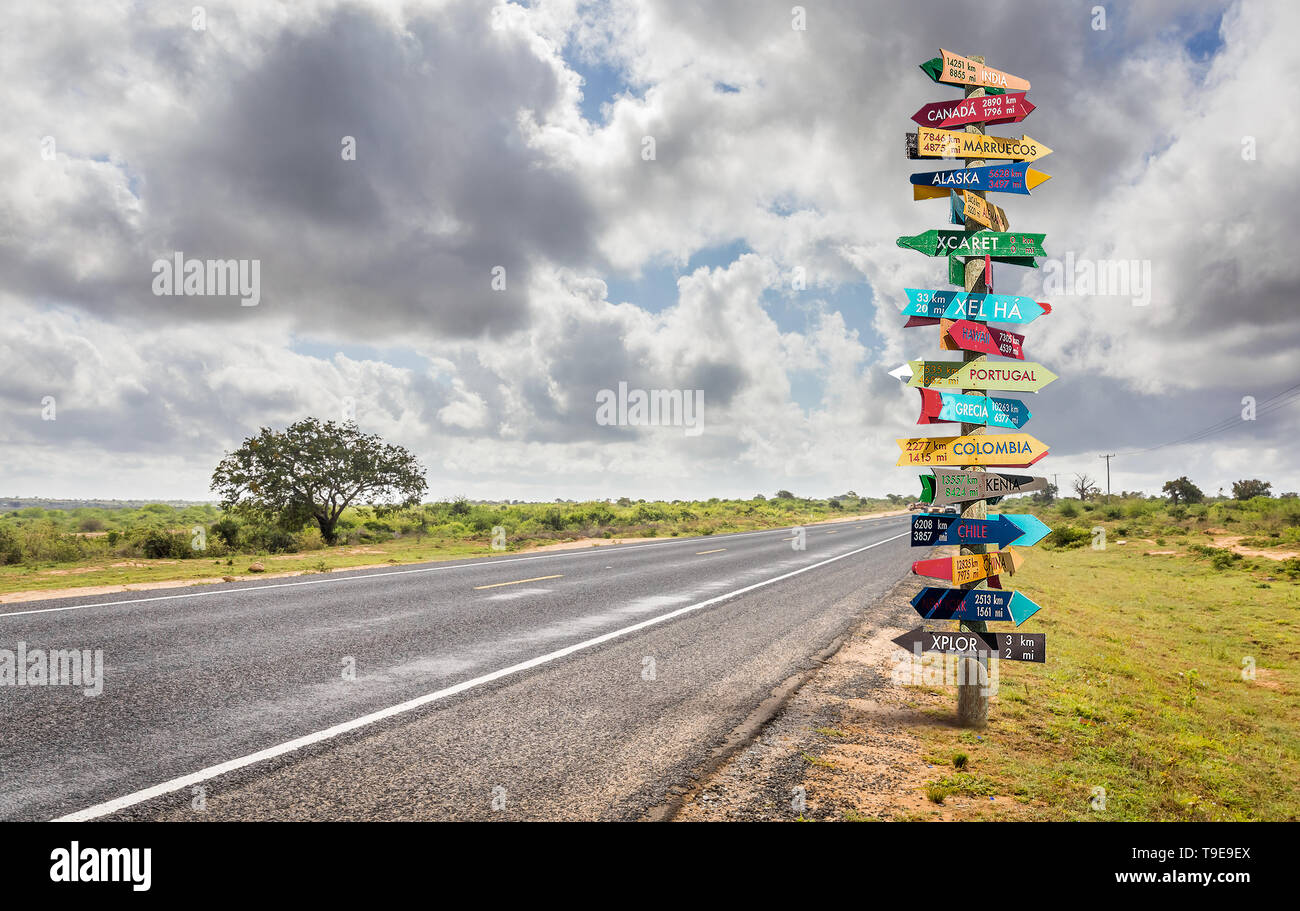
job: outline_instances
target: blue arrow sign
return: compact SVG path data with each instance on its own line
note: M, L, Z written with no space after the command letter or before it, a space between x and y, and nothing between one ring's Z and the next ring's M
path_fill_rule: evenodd
M913 185L939 188L980 190L1028 195L1031 188L1046 180L1049 176L1030 167L1029 163L1013 164L1009 163L968 168L914 173L909 179Z
M1023 535L1010 543L1020 546L1034 546L1050 533L1051 529L1035 516L1027 514L1001 514L1006 518L1022 529Z
M911 546L988 544L1000 549L1022 537L1025 532L1001 513L991 519L964 518L950 515L925 513L912 516Z
M1027 296L989 294L955 291L905 288L908 302L901 315L935 318L964 319L1025 324L1051 311L1050 305L1037 302Z
M922 410L918 423L950 422L979 424L1019 429L1033 416L1023 401L1015 399L942 392L933 389L921 388Z
M922 618L940 620L954 619L968 621L1009 621L1018 626L1039 610L1040 606L1019 592L991 589L979 589L969 590L925 587L910 601Z

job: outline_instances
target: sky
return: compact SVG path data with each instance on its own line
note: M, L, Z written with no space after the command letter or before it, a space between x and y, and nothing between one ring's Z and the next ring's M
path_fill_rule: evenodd
M960 98L961 89L932 82L917 66L947 48L1031 81L1032 115L989 132L1034 137L1055 150L1033 166L1053 177L1028 196L999 195L1012 229L1042 233L1053 270L994 265L995 291L1052 303L1052 313L1021 327L1026 355L1061 378L1025 400L1034 417L1024 429L1052 448L1034 470L1067 482L1082 471L1119 490L1155 491L1184 474L1212 495L1242 477L1269 480L1277 493L1300 489L1300 257L1287 249L1300 223L1293 88L1300 80L1300 5L1292 2L813 2L797 8L785 0L360 3L298 2L20 4L7 11L0 53L0 496L206 500L215 463L248 436L304 418L346 419L414 452L427 468L430 498L536 499L747 497L784 488L802 495L917 493L916 469L895 468L898 437L952 435L957 425L916 426L920 395L889 374L906 360L941 357L937 328L903 328L904 288L946 288L946 261L898 247L896 237L949 226L947 201L913 201L908 175L956 163L907 160L902 141L921 105ZM597 398L620 385L703 394L700 427L611 425L598 420ZM255 307L228 293L159 294L157 266L183 259L257 262ZM1095 264L1131 264L1144 292L1053 281Z

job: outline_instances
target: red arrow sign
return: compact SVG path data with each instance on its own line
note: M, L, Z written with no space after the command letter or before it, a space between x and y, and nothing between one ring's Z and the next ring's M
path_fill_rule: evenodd
M911 117L918 125L947 129L971 123L999 124L1020 122L1036 107L1027 100L1025 91L926 104Z
M955 320L947 329L946 334L957 347L961 349L1009 357L1024 360L1022 347L1024 336L1005 330L966 320Z

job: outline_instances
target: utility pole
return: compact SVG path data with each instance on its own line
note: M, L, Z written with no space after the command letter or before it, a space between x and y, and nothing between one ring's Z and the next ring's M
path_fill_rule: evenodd
M1105 454L1098 457L1106 459L1107 496L1107 503L1109 503L1111 495L1110 468L1110 459L1116 457L1116 454Z

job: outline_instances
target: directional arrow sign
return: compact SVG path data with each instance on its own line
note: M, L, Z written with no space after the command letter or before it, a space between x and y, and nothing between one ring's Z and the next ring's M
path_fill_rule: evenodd
M922 403L918 424L948 423L968 423L1019 429L1033 416L1022 400L943 392L926 388L920 388Z
M1049 179L1049 175L1031 168L1027 163L990 165L977 167L914 173L909 178L914 187L914 199L936 198L943 194L934 192L954 189L965 189L1012 193L1026 196L1036 186Z
M901 314L905 316L1006 322L1023 324L1030 322L1040 316L1051 312L1050 304L1037 302L1026 296L987 294L955 291L905 288L908 302Z
M1037 266L1034 258L1047 255L1041 246L1045 235L1040 233L979 231L972 233L951 229L937 230L933 229L916 235L902 236L897 239L897 246L916 250L928 256L952 255L957 256L991 256L994 260L1019 265Z
M1029 115L1035 107L1027 98L1024 92L1015 92L980 96L954 101L937 102L925 105L911 117L918 125L949 129L971 123L983 123L991 125L1019 122Z
M1025 532L1004 514L1000 514L991 519L960 518L956 516L926 513L911 516L911 546L926 546L990 544L999 549L1007 546L1021 538Z
M1010 543L1020 546L1032 546L1038 543L1051 532L1051 529L1035 516L1027 514L1001 514L1020 528L1023 536Z
M923 386L955 391L964 389L983 390L995 389L1022 392L1036 392L1057 378L1055 374L1036 362L1004 363L979 360L966 363L961 362L917 360L909 362L913 374L907 385L918 387Z
M1023 360L1024 356L1022 347L1025 336L1002 329L966 320L949 321L945 319L941 324L944 328L945 337L951 340L954 350L959 349L1003 356Z
M1009 223L1004 210L967 190L953 191L954 199L961 199L961 213L962 219L969 218L994 231L1003 232L1008 231Z
M987 66L972 59L941 49L941 56L927 61L919 66L934 81L948 84L982 86L1000 89L1006 92L1029 91L1030 83L1024 79Z
M922 500L935 506L941 506L984 499L992 500L1011 495L1046 490L1048 486L1046 478L995 472L975 472L949 468L935 467L932 475L922 475ZM1018 521L1022 516L1012 516L1012 521ZM1020 541L1023 545L1037 542L1033 541Z
M1040 606L1019 592L983 589L971 590L925 587L911 601L912 605L923 618L937 620L959 620L972 622L993 621L1010 621L1018 626L1039 610Z
M940 129L924 126L914 134L916 155L912 157L964 158L971 159L1005 159L1021 161L1034 161L1054 151L1043 143L1026 135L1019 138L994 136L986 134Z
M957 556L915 561L912 567L914 574L947 579L956 585L962 585L1004 573L1013 574L1024 560L1016 552L1008 550L991 553L963 554Z
M896 644L908 651L915 653L937 652L981 657L987 655L1007 660L1041 662L1045 661L1045 634L931 631L923 628L916 628L891 640Z
M1029 434L1002 434L947 437L904 438L896 440L902 452L896 466L990 466L1029 467L1047 455L1048 447Z

